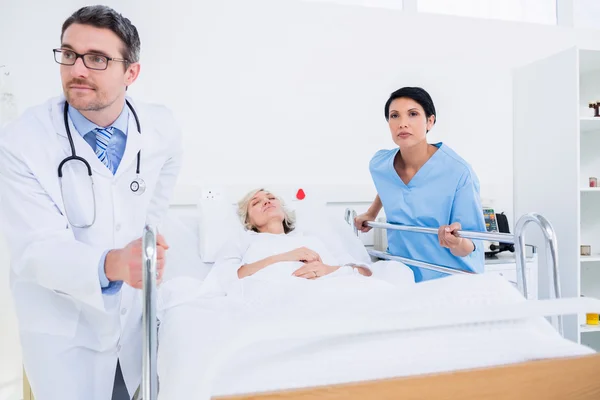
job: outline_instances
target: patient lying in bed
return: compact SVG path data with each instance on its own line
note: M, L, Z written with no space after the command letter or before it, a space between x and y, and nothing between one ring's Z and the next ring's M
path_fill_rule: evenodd
M336 240L326 240L310 232L302 231L295 228L295 215L285 207L282 200L274 194L262 189L250 191L238 204L238 215L246 230L238 237L233 239L222 251L212 269L211 277L228 296L242 296L246 299L257 291L265 291L273 295L287 293L292 289L310 288L312 292L320 287L332 290L333 279L346 290L359 289L366 285L373 290L373 285L391 288L391 284L372 277L371 268L366 264L356 260L340 246L336 245ZM414 283L414 276L406 267L402 274L406 283L410 284ZM329 282L318 283L325 280Z
M226 247L200 286L203 295L169 303L159 314L161 325L159 333L158 372L160 379L159 399L209 399L214 396L328 385L499 365L538 359L589 354L591 350L562 339L537 310L535 302L529 302L503 277L485 274L457 276L415 284L411 269L398 262L384 262L402 278L393 283L381 277L378 263L367 265L354 260L330 238L317 235L318 229L294 228L294 217L274 195L257 189L240 202L239 214L246 231ZM497 321L488 321L491 314L505 316Z

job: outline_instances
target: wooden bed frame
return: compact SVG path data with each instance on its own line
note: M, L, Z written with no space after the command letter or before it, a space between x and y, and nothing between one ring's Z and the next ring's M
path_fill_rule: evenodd
M294 390L233 396L216 397L215 400L276 400L280 399L291 400L322 399L331 400L386 399L419 400L427 399L446 400L511 400L515 399L552 400L600 400L600 353L594 355L527 362L502 366L436 374L417 376ZM23 382L24 400L35 400L24 371Z
M26 374L24 368L23 370L23 400L34 400L34 397Z
M600 400L600 353L589 356L535 361L495 367L436 374L339 385L250 395L217 397L218 400L296 400L315 399L338 400L379 399L426 400L430 399L443 400L496 400L500 399L567 400Z

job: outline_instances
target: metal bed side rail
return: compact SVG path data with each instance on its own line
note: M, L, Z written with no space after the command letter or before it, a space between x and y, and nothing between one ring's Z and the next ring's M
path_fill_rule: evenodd
M514 235L505 233L494 233L486 232L466 231L462 230L457 232L458 235L467 239L495 241L514 244ZM413 226L409 226L387 223L370 221L366 223L371 227L374 228L388 229L438 235L438 228L432 228Z
M375 250L369 250L368 253L373 256L379 258L388 260L397 261L417 267L444 273L455 275L461 274L462 275L472 275L476 272L454 269L439 265L397 256L392 255L386 252Z
M520 217L516 224L514 234L467 231L462 230L457 232L458 236L470 239L496 241L515 245L517 277L517 285L522 294L527 298L526 255L525 238L524 233L527 226L533 222L539 226L544 236L546 250L548 255L548 272L552 287L551 291L556 299L561 297L560 281L558 265L558 252L556 234L550 222L540 214L534 213L529 213ZM466 272L442 266L395 256L385 252L370 251L371 254L383 259L395 260L426 269L453 274L458 274ZM373 228L387 229L437 235L439 230L435 228L402 225L398 224L370 221L365 224ZM345 212L345 221L353 227L355 235L359 236L359 231L353 222L357 215L355 210L347 208ZM562 317L558 317L557 329L562 335Z
M157 326L156 305L157 289L156 285L157 271L157 231L153 226L146 225L143 232L142 239L142 251L143 293L144 302L142 315L143 329L143 350L142 383L141 392L143 400L156 400L158 393L157 362Z
M558 299L562 297L560 282L560 277L558 263L558 249L556 233L548 219L537 213L529 213L521 216L517 221L515 228L515 246L517 270L521 273L524 279L526 274L526 258L525 237L524 233L527 226L532 222L538 225L544 235L545 243L545 249L547 257L546 272L549 276L549 281L551 285L550 292L554 294L554 298ZM563 316L561 315L556 317L557 330L564 337L563 320Z

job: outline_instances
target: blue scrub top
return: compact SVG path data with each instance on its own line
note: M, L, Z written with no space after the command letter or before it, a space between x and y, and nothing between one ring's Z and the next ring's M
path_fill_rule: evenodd
M469 164L450 148L442 143L434 144L438 149L418 171L408 184L404 183L394 168L394 159L400 148L378 151L370 162L370 172L383 206L388 223L435 228L455 222L459 222L464 230L485 232L486 228L481 205L479 180ZM482 273L484 268L484 254L482 241L474 240L476 250L464 257L456 257L446 248L440 246L437 235L391 230L387 230L388 252L395 255L458 269ZM424 269L409 265L413 271L417 282L448 276L447 274Z

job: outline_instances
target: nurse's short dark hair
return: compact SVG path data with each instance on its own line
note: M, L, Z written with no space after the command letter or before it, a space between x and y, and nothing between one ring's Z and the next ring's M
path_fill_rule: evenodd
M68 17L62 25L61 40L62 41L64 33L68 27L75 23L85 25L90 25L95 27L108 29L115 33L123 42L122 57L130 63L135 63L139 61L140 55L141 44L137 29L129 20L111 8L103 5L95 5L81 8Z
M395 99L402 98L409 98L421 105L426 115L426 118L428 118L432 115L436 116L436 121L437 119L436 112L434 104L432 99L428 92L423 89L419 87L404 87L397 90L391 94L385 105L384 113L386 121L389 121L389 109L391 104Z

